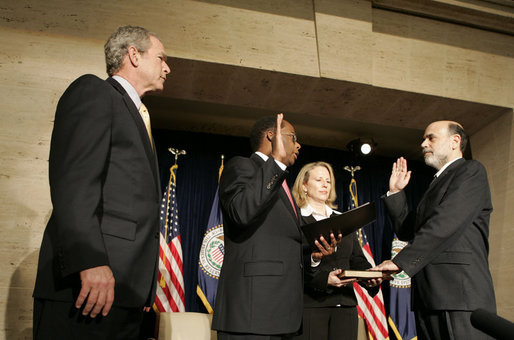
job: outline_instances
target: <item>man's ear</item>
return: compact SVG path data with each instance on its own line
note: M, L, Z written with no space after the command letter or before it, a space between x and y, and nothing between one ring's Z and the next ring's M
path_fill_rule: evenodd
M267 133L266 131L266 138L269 139L267 140L271 142L272 140L273 133L272 131L268 131Z
M452 140L454 149L460 149L461 137L460 135L456 134L455 133L452 137Z
M127 55L131 64L135 67L137 67L139 64L139 60L140 56L139 52L134 46L130 46L128 49L128 51Z

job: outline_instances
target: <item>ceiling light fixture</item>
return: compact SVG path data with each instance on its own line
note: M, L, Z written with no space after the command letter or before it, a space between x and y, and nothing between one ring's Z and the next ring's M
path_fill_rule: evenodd
M346 147L350 151L356 155L360 155L362 156L367 155L374 151L377 145L372 138L359 138L349 142Z

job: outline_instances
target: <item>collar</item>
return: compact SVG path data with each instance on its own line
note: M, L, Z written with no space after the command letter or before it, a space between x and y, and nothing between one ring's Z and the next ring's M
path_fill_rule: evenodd
M127 80L122 77L118 75L115 75L111 77L116 80L124 89L127 93L135 105L138 111L142 103L141 99L137 93L137 92L133 86Z
M303 208L301 208L301 215L304 216L308 216L312 215L316 220L317 221L328 218L314 210L308 203L307 206ZM327 205L325 205L326 215L330 217L332 213L336 214L340 214L340 212L334 210Z
M266 155L259 151L255 151L255 155L256 154L264 160L265 163L269 158L270 157ZM276 163L284 172L287 168L287 166L281 162L277 160L275 160Z
M446 168L456 161L462 158L463 157L458 157L460 158L457 158L449 162L448 162L444 165L443 166L434 176L435 178L439 177Z
M268 160L269 156L266 155L261 152L257 151L254 153L256 154L262 158L265 162Z

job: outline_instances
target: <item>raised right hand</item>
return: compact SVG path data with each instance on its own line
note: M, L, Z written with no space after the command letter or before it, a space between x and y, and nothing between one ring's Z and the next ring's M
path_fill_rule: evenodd
M115 279L109 266L100 266L87 269L80 272L81 285L81 289L75 304L75 308L80 308L85 303L82 313L84 315L90 315L91 318L94 318L101 312L104 317L110 312L114 299L114 291Z
M286 159L287 155L283 141L282 137L281 128L282 123L283 119L283 113L277 114L276 129L271 141L272 143L272 150L271 154L274 159L283 163L287 164Z
M404 189L409 182L411 175L411 171L407 171L407 161L402 157L397 159L397 160L393 165L392 171L389 182L389 192L394 193L398 192Z

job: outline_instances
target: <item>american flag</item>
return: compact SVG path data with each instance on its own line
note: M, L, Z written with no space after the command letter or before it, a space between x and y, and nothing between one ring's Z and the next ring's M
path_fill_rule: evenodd
M358 284L354 282L353 284L355 293L358 303L357 309L358 315L366 321L367 330L370 339L375 339L380 340L385 339L389 339L387 319L385 311L383 295L381 288L377 294L373 297L368 294L367 290L362 287ZM364 255L370 264L374 267L375 264L371 250L364 231L362 227L358 232L359 239ZM353 176L349 188L350 197L349 202L349 210L358 207L357 184Z
M154 310L161 312L185 312L185 301L183 271L181 240L179 229L177 210L176 191L176 171L178 167L175 163L170 169L170 179L162 200L160 218L160 240L159 263L158 282L154 306Z

